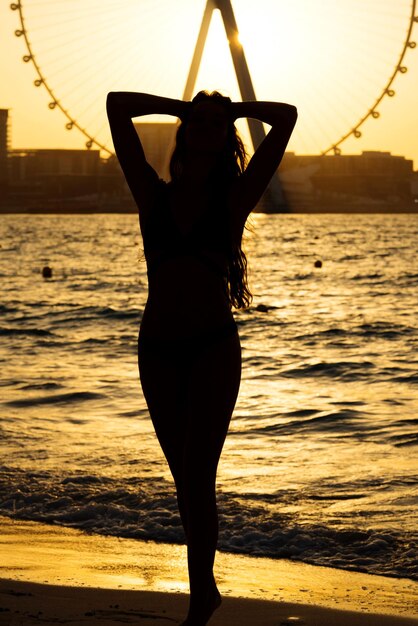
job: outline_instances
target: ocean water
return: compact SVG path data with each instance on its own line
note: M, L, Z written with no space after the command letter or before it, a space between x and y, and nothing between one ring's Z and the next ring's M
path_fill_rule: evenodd
M418 222L417 215L257 215L246 243L255 302L248 311L236 313L243 347L243 373L241 390L219 469L220 550L298 560L310 563L418 580L418 316L418 263L416 257ZM97 533L175 543L184 541L171 478L155 437L138 380L136 346L138 328L146 298L147 283L136 216L131 215L13 216L1 216L0 281L0 513L9 516L71 526ZM53 271L52 279L44 280L40 270L48 263Z

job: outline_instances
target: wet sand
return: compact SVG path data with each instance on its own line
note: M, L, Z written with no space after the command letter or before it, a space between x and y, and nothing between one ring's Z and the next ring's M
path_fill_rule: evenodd
M187 572L185 547L94 535L58 526L0 518L0 626L28 626L46 624L89 625L140 624L156 626L181 623L187 610ZM335 626L418 626L418 584L409 580L388 578L315 566L295 562L218 553L216 564L216 575L224 603L210 621L210 626Z

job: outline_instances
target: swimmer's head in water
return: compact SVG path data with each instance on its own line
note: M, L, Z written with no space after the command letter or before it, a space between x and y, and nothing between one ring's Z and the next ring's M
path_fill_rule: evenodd
M202 90L193 99L179 126L176 137L176 144L170 164L171 179L176 180L181 176L185 162L194 154L205 152L216 155L214 168L217 176L224 180L230 180L240 175L245 168L246 160L245 148L239 136L230 112L231 100L216 91L211 93Z

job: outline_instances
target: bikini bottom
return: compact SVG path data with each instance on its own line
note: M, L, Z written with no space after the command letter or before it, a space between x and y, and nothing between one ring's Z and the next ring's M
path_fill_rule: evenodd
M165 339L150 337L140 332L138 339L138 355L152 356L176 363L179 366L191 366L195 360L202 357L210 347L237 333L237 325L235 320L231 320L220 327L203 331L197 334L184 337L180 337Z

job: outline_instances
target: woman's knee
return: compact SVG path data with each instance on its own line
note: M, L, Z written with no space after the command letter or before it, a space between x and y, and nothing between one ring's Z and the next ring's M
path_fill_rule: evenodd
M181 484L182 490L188 499L192 499L199 500L203 498L207 499L215 495L216 485L216 465L211 462L203 460L196 462L193 454L193 459L186 459L183 465Z

